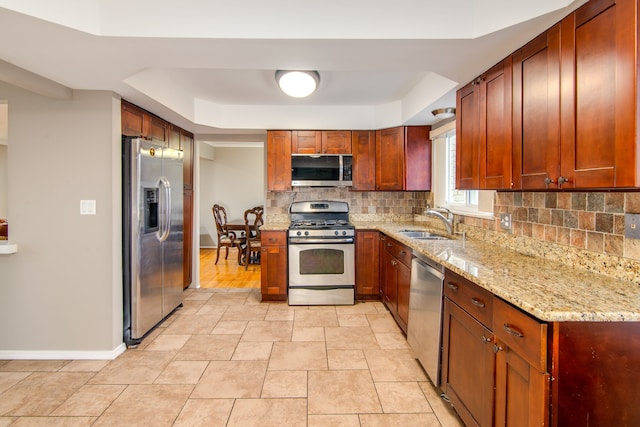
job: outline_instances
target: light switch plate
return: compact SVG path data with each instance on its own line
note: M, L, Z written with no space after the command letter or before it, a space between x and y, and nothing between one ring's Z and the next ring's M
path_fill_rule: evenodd
M96 215L96 200L80 200L80 215Z
M512 217L510 213L500 213L500 225L501 229L506 230L511 230L512 228Z
M640 239L640 214L634 213L626 213L625 216L625 237L633 239Z

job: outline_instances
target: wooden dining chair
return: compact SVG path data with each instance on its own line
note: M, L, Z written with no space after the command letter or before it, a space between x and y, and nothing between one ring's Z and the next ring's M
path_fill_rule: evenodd
M244 248L244 236L237 236L235 232L226 229L227 215L225 208L218 204L214 204L212 210L216 225L218 241L215 265L218 262L221 248L225 247L225 261L228 257L230 247L234 247L238 248L238 264L240 264L242 255Z
M246 270L248 269L248 265L252 260L256 263L259 263L261 246L261 233L260 228L263 224L263 207L254 207L256 208L249 209L244 212L245 231L246 243L243 262Z

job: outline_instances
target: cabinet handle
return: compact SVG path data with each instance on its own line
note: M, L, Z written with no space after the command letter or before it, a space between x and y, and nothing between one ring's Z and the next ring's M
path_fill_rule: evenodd
M547 188L550 186L548 185L556 182L552 179L548 177L544 180L546 188Z
M522 332L519 329L508 323L503 324L503 329L509 334L518 338L523 338L524 336Z
M457 284L451 282L447 282L447 285L451 290L456 291L460 288L459 287Z
M402 256L406 255L406 251L402 250L404 251L400 251L400 255L404 255Z
M276 238L268 238L268 242L273 243L279 242L278 241L278 239Z
M497 345L499 344L494 344L493 347L494 353L498 353L500 351L504 350L502 346Z
M491 337L487 337L483 335L482 338L482 342L485 344L492 342L492 338Z
M566 178L562 176L561 175L558 179L558 185L561 186L565 183L571 182L570 179Z
M388 242L387 245L387 247L392 247L393 246L391 242Z
M485 303L481 300L475 297L472 297L471 300L473 305L474 305L480 308L485 308Z

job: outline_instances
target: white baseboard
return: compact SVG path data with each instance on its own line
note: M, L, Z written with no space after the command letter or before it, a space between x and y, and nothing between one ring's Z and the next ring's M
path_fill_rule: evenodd
M122 343L117 347L110 351L30 351L0 351L0 360L112 360L116 358L126 350L126 345Z

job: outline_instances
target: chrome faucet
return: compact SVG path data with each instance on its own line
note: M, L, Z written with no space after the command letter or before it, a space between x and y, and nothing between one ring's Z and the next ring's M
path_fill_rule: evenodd
M454 216L452 212L448 209L443 207L439 207L437 208L425 209L425 215L433 216L443 221L449 234L453 234L453 222Z

